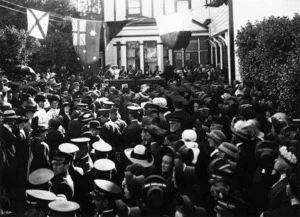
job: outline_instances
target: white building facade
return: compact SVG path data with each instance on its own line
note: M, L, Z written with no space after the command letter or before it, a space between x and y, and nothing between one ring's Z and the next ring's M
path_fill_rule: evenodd
M236 36L241 27L246 25L247 21L255 22L256 20L261 21L264 17L275 16L284 16L293 17L295 13L300 13L300 0L102 0L103 13L104 21L119 21L129 19L136 17L147 17L147 19L125 26L121 32L109 43L105 50L105 63L126 67L135 66L143 70L148 64L152 71L157 64L162 71L164 68L165 59L169 59L171 63L177 67L181 67L187 65L212 64L228 71L228 78L230 82L234 80L240 80L240 76L235 41ZM155 17L181 12L187 10L191 10L193 17L192 38L187 48L183 50L173 50L166 47L162 44L156 24Z

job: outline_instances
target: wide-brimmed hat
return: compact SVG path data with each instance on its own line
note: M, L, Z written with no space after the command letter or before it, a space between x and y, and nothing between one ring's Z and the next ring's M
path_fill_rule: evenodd
M4 111L2 115L3 119L16 119L20 116L17 116L14 110L10 109L5 111Z
M34 112L38 111L38 109L36 105L28 105L25 107L25 111L28 112L29 111Z
M238 120L233 126L232 124L231 130L235 136L236 135L239 138L245 140L254 140L255 138L255 134L257 130L256 126L252 125L249 125L247 121Z
M179 179L195 179L196 175L195 168L194 166L190 166L186 165L182 159L178 158L174 161L175 170L175 174L176 182Z
M165 98L161 97L155 97L152 101L153 104L158 106L163 109L169 108L167 106L167 100Z
M145 179L144 175L136 176L130 172L128 171L126 171L125 174L125 178L127 187L130 193L133 197L139 197L141 194L142 188L145 181Z
M230 195L227 193L219 193L217 204L214 209L216 212L222 215L226 215L243 216L249 216L253 209L250 204L238 197Z
M143 129L145 131L149 133L154 139L155 140L160 140L162 139L167 135L168 131L161 128L155 125L151 124L150 125L146 125Z
M149 149L148 149L143 145L137 145L133 148L129 148L125 150L124 151L124 152L126 156L132 163L136 163L140 164L145 167L149 167L153 165L154 161L154 158Z
M275 159L278 157L278 145L273 141L264 140L256 144L255 153L256 158L257 160L261 159L266 156L269 156Z
M208 137L219 144L223 143L221 142L226 142L227 139L225 135L222 131L218 130L212 130L211 132L207 133L206 132L207 137Z
M47 126L45 125L39 125L35 128L37 129L33 129L33 134L38 135L41 133L45 132L49 130Z
M205 209L201 207L195 206L187 195L180 195L180 197L178 199L177 204L183 206L184 216L190 217L195 216L207 216L207 213Z
M52 170L45 168L41 168L34 171L29 175L28 180L30 184L35 185L41 185L46 183L50 181L54 176L54 174Z
M116 213L118 216L127 217L141 217L142 215L141 210L138 206L134 207L129 207L121 200L115 200L115 209Z
M222 142L218 148L219 152L225 153L226 155L227 156L232 159L236 161L239 157L239 152L240 154L239 148L231 143L227 142L223 142L223 144Z
M160 209L164 203L165 195L165 190L167 187L166 182L164 178L158 175L151 175L146 178L142 189L142 199L148 207L148 208L153 209Z
M25 123L29 121L29 119L23 116L21 116L17 118L16 123L17 124L21 124L19 123L25 122Z
M36 103L37 102L41 102L39 101L45 102L46 100L46 99L45 95L39 93L39 94L36 95L34 99Z
M94 118L93 114L92 114L88 112L82 112L78 118L78 121L81 123L87 123L92 120L94 120Z

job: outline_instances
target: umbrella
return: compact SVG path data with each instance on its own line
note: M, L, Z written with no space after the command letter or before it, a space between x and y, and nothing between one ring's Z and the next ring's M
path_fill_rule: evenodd
M32 68L28 66L24 65L18 65L14 67L12 71L12 73L22 74L35 75L36 75L36 74Z

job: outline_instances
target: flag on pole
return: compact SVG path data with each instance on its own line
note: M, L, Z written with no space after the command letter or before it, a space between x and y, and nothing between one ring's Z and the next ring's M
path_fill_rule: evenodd
M190 41L192 32L191 33L192 23L192 13L189 11L185 12L175 14L158 17L157 16L156 21L161 39L163 44L172 49L177 49L186 48L188 45Z
M99 72L99 55L100 41L100 37L102 22L100 21L93 21L89 20L79 19L72 18L72 24L73 44L74 48L82 65L84 69L86 69L90 72Z
M49 20L49 13L32 9L28 8L27 9L27 15L28 31L29 35L39 39L43 39L46 37L48 28Z

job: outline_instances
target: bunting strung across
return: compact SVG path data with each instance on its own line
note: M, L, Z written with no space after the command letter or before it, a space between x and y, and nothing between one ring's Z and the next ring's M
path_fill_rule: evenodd
M72 18L72 24L73 44L74 48L82 65L84 69L86 69L90 72L99 72L99 57L100 39L100 35L101 31L102 23L101 21L93 21L89 20L79 19Z
M48 28L49 20L49 13L32 9L28 8L27 9L27 15L28 31L29 35L39 39L43 39L46 37Z
M191 33L192 23L192 14L189 10L188 12L177 13L175 14L158 17L157 16L156 21L161 39L163 44L172 49L177 49L186 48L188 45L190 41L192 32Z
M104 22L104 27L106 31L106 47L112 39L123 29L123 27L127 25L131 20L124 20L120 21L116 21Z

